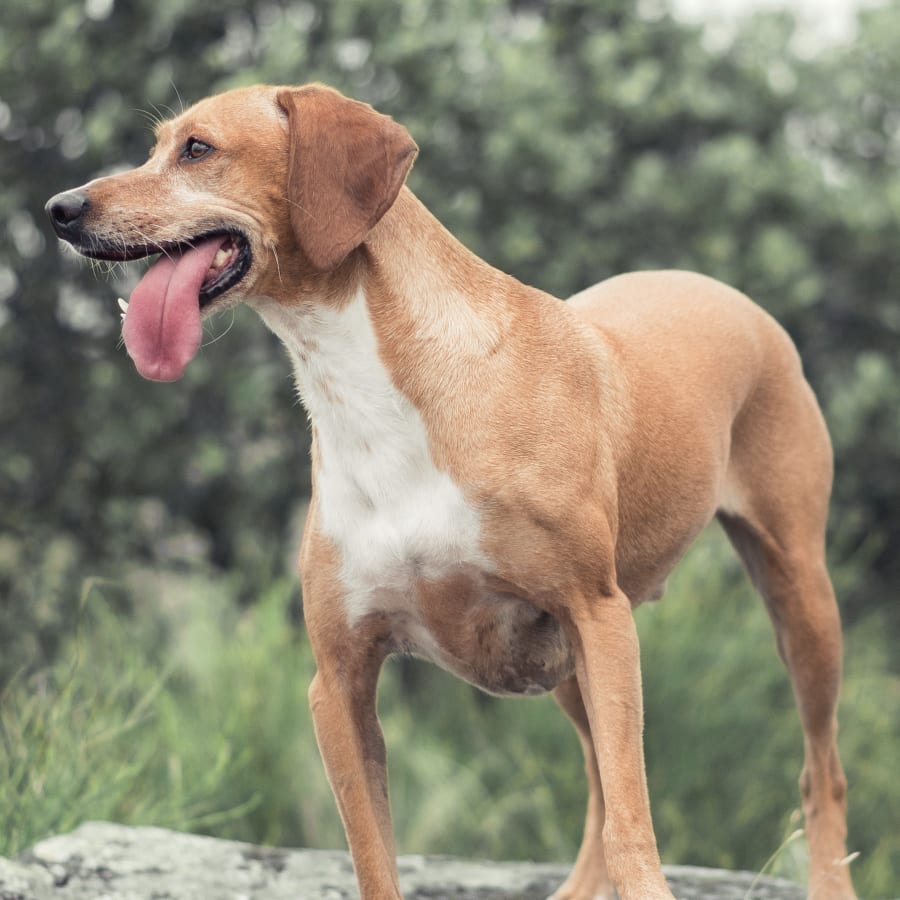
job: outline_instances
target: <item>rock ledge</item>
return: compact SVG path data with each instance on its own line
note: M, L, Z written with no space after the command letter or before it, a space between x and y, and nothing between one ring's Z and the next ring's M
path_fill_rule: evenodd
M0 900L351 900L358 897L348 853L337 851L275 849L146 827L135 828L106 823L86 823L73 832L42 841L16 861L0 859ZM564 878L567 867L553 864L479 862L440 857L404 856L399 860L401 884L408 900L544 900ZM806 895L801 887L778 879L756 878L752 873L672 866L665 871L677 900L801 900Z

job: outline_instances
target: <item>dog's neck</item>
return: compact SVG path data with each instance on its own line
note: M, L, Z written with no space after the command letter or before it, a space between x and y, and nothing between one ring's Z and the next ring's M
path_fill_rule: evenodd
M382 408L387 388L398 390L419 409L429 402L439 402L455 375L471 366L476 359L496 352L524 294L540 295L479 259L452 236L407 188L403 190L392 208L339 270L298 296L256 303L260 315L286 345L294 366L298 389L314 425L343 411L369 419L364 410Z
M294 302L257 304L261 316L285 344L294 365L296 384L313 426L317 451L314 455L317 491L322 498L320 528L341 548L353 543L354 552L346 554L347 612L352 619L367 612L372 573L398 589L409 582L409 556L416 555L425 572L443 572L449 558L479 561L477 519L437 457L429 426L433 408L461 401L468 393L454 388L453 379L472 366L472 357L490 355L502 340L504 325L503 305L491 306L493 296L509 279L484 264L451 238L410 193L406 191L340 273L316 295L305 294Z
M399 304L417 319L427 322L436 318L461 317L466 325L475 329L500 325L510 312L503 307L512 287L519 286L514 278L494 268L468 249L443 226L409 189L404 188L389 211L371 232L362 248L369 285L382 301L390 299L395 312Z

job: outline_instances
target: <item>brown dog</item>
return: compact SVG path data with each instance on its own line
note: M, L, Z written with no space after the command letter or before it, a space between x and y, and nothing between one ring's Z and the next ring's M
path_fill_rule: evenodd
M638 273L613 278L563 303L494 269L459 245L403 185L418 149L403 126L325 86L245 88L205 100L159 128L153 155L143 166L53 197L47 207L57 233L87 256L122 261L162 253L133 294L123 328L127 349L142 375L164 381L178 378L199 347L201 317L243 300L256 309L287 346L313 427L314 490L301 555L306 620L318 667L310 697L318 741L344 823L363 899L400 897L388 798L384 744L375 709L376 678L386 656L413 652L494 693L552 692L579 729L590 788L583 847L556 900L612 897L614 885L623 900L669 899L652 829L642 750L642 696L633 606L661 595L667 574L713 515L719 518L766 602L795 691L805 736L805 763L801 783L811 862L810 897L853 898L845 855L845 785L835 741L841 658L840 624L822 546L833 465L827 432L793 346L784 331L748 298L713 280L681 272Z

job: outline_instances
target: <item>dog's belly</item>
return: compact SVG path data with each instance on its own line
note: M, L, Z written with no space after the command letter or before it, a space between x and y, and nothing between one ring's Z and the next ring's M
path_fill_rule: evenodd
M453 576L436 581L421 581L416 585L414 598L401 610L389 613L396 649L427 659L479 688L494 694L538 694L551 690L574 672L574 659L571 646L558 620L517 596L486 590L478 573L461 572Z

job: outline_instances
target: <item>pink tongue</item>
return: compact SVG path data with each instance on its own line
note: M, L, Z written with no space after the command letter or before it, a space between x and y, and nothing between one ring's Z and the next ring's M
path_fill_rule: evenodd
M202 333L199 300L200 287L217 252L227 238L220 236L203 242L179 255L163 255L147 272L132 293L123 326L123 336L126 348L138 371L145 378L158 381L178 380L199 349Z

